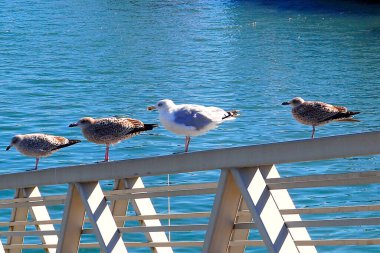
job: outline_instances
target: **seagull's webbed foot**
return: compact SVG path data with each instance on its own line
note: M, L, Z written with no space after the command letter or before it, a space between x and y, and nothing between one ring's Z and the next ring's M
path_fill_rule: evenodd
M109 160L101 160L103 161L99 161L95 162L96 164L105 163L109 162Z

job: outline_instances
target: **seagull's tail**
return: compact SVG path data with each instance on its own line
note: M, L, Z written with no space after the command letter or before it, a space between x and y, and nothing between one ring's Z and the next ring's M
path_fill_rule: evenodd
M360 120L353 118L349 117L351 118L344 118L336 120L336 121L343 122L360 122Z
M328 120L332 120L342 122L359 122L361 121L352 117L352 116L361 113L359 112L348 111L346 112L342 112L338 113L335 115L329 118Z
M62 148L70 146L81 142L80 140L73 140L69 139L69 142L65 144L60 145L51 150L51 151L58 150Z
M352 111L348 111L347 113L352 116L353 115L360 114L360 112L355 111L357 112Z
M156 124L144 124L144 126L143 127L139 127L135 128L128 133L127 137L129 137L129 138L142 133L143 132L151 130L156 127L158 127L158 125Z
M223 116L222 120L230 120L235 118L239 116L240 115L238 110L234 110L230 111L227 111L227 114Z
M158 127L158 124L144 124L143 132L144 131L146 131L151 130L156 127Z

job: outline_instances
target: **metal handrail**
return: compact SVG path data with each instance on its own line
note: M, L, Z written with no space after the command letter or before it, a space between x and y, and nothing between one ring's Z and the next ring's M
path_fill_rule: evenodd
M22 188L40 185L51 185L72 183L79 182L88 182L111 179L117 179L179 173L198 171L221 169L252 167L263 165L301 162L370 155L380 154L380 131L371 132L302 140L229 148L172 155L115 161L111 162L46 169L44 170L0 175L0 189L17 188Z

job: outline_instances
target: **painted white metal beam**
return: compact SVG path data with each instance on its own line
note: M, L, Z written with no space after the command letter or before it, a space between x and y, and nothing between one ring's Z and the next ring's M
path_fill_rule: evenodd
M234 241L247 240L249 235L249 229L234 229L230 241ZM247 215L237 215L234 223L241 223L252 222L252 217L250 213L247 213ZM229 253L244 253L245 251L245 247L246 246L243 245L239 246L233 246L235 247L230 246L228 252ZM239 210L237 211L241 212L248 209L248 208L242 197L241 196L239 206Z
M33 219L33 220L38 221L43 221L50 220L50 216L46 207L47 206L41 205L43 206L32 206L28 208ZM41 197L41 194L38 187L30 187L24 189L24 193L26 198L32 197ZM40 237L43 243L43 244L52 245L57 244L58 242L58 236L56 235L44 235ZM37 230L42 231L55 231L54 225L52 224L39 224L37 225L36 226ZM56 248L46 248L45 250L49 253L54 253L56 252Z
M274 199L266 185L263 175L258 168L248 168L246 169L232 169L231 171L238 187L244 199L256 225L267 248L270 253L300 253L289 230L286 225Z
M20 207L14 208L12 212L12 221L21 221L23 222L27 221L29 211L34 221L46 221L50 220L50 216L45 205L39 205L41 206ZM41 194L38 187L27 187L29 188L17 189L16 192L16 198L41 198ZM49 245L56 244L58 241L58 237L54 234L49 235L42 235L41 238L42 243ZM36 230L44 232L55 231L53 224L36 224ZM11 236L8 240L8 245L17 244L23 244L23 236ZM25 231L25 225L17 225L10 228L11 231ZM57 249L53 248L45 248L46 252L51 253L55 253ZM21 249L10 249L9 253L17 253L21 252Z
M128 207L129 201L137 216L153 216L157 215L151 200L150 198L139 198L130 200L124 199L117 199L112 201L111 205L111 209L113 216L125 216ZM144 185L141 178L131 178L127 179L115 180L115 190L119 190L128 189L128 190L145 189ZM146 232L145 235L149 242L169 242L165 232ZM151 219L141 219L143 218L137 220L145 227L159 227L162 225L159 219L155 218ZM155 247L151 250L156 253L173 253L172 247ZM123 227L126 220L116 220L117 227Z
M128 209L129 201L128 199L119 199L115 200L112 200L110 206L111 212L114 217L119 216L125 216ZM125 180L123 179L119 180L115 180L114 190L122 190L126 189L125 184ZM125 221L126 220L115 220L117 227L124 227Z
M96 237L99 243L100 247L103 252L110 253L127 253L127 250L122 239L120 231L117 227L112 215L111 211L106 201L105 197L101 188L98 182L90 182L86 183L75 183L80 195L85 208L87 214L94 229Z
M228 251L229 244L234 225L235 218L237 214L241 195L237 187L231 174L228 170L222 170L220 177L212 211L209 221L208 229L205 237L205 241L202 252L205 253L209 253L213 252L224 253Z
M135 159L95 164L74 166L62 168L55 168L35 171L1 175L0 178L0 189L12 189L37 185L47 185L62 184L78 182L89 182L110 179L110 175L115 179L190 172L207 170L241 168L246 167L256 167L265 164L276 164L320 160L358 156L365 156L369 155L380 154L380 131L376 131L366 133L346 135L312 139L266 144L242 147L230 148L164 156Z
M18 221L23 222L27 221L28 213L28 208L26 207L20 207L16 208L12 208L12 214L11 221L17 222ZM21 236L12 236L7 238L7 245L19 244L23 244L23 239L25 239ZM26 225L22 224L20 225L10 226L9 229L11 231L25 231L25 229ZM16 189L15 195L15 199L24 197L24 192L22 188L18 188L20 189ZM11 249L7 250L7 253L21 253L21 249L15 248L17 249Z
M0 253L5 253L5 251L2 243L0 239Z
M131 204L137 216L144 215L155 215L157 214L150 198L142 198L138 199L131 199ZM164 232L149 232L145 234L149 242L169 242L168 238ZM125 185L127 189L144 189L145 187L141 178L137 177L138 178L131 178L125 179ZM140 220L140 223L145 227L158 227L162 226L162 225L159 219L151 219L147 220ZM152 249L154 253L173 253L172 247L154 247Z
M277 190L270 190L271 196L275 203L278 209L296 209L291 197L286 189L281 189ZM286 225L292 238L296 241L299 240L311 240L311 239L306 228L304 227L291 228ZM261 166L259 169L264 179L265 180L277 178L280 178L280 175L274 164L270 166ZM286 224L289 222L302 222L300 215L296 214L292 214L288 215L281 215ZM317 253L316 247L312 246L307 247L303 246L299 246L298 249L301 253Z
M81 234L83 226L85 215L85 208L81 200L78 189L76 188L74 184L70 184L67 194L64 211L61 228L57 249L57 253L62 253L71 252L73 253L78 252L80 241Z

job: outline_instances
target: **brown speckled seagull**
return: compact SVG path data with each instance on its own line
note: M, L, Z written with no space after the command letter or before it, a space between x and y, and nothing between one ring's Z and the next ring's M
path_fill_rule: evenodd
M297 97L287 102L283 102L282 105L292 105L292 114L295 119L299 122L306 125L310 125L313 127L312 134L311 138L314 139L315 127L320 126L334 121L345 122L358 122L360 121L351 117L361 112L348 111L346 107L341 106L337 106L317 101L304 101L301 97Z
M69 125L69 127L73 127L78 126L80 127L85 138L89 141L97 144L101 144L106 145L105 159L106 163L109 159L109 149L110 145L117 144L123 140L128 139L145 131L151 130L158 125L154 124L145 124L139 120L128 118L114 118L116 117L94 119L90 117L84 117L77 122Z
M7 152L13 145L21 153L27 156L35 157L36 161L34 170L37 170L38 164L40 158L49 156L60 149L69 146L73 145L80 142L80 140L74 140L68 139L64 137L45 134L36 133L34 134L17 135L12 138L10 145L6 148Z

